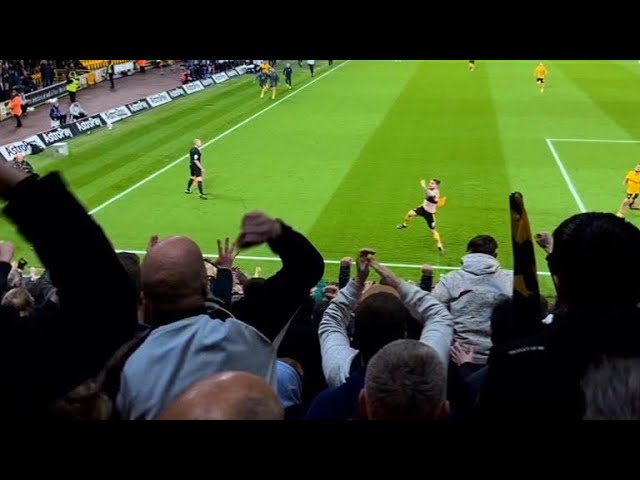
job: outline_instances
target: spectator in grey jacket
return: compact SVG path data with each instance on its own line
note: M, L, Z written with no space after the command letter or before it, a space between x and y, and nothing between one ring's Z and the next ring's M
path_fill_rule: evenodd
M360 351L352 346L347 331L347 325L362 293L370 266L380 274L386 285L398 292L399 298L410 314L424 326L419 340L435 349L444 365L448 365L449 354L453 333L453 325L451 316L445 307L428 292L397 278L392 272L381 265L364 248L358 259L358 276L342 289L326 310L319 327L319 332L322 356L323 369L327 383L331 387L340 386L349 376L353 362ZM357 331L354 336L358 336Z
M455 333L455 341L474 351L474 364L482 365L486 363L491 345L491 327L490 320L494 307L503 300L512 296L513 274L502 269L496 257L498 245L495 239L488 235L480 235L471 239L467 246L467 254L462 259L462 269L443 275L432 293L434 297L447 306L453 318Z

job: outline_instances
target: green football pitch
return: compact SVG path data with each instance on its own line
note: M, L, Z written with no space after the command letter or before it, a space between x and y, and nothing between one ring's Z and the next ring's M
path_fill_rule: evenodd
M535 61L478 61L476 71L469 72L466 61L390 61L336 61L332 67L321 61L313 80L306 69L294 69L294 90L280 88L277 99L262 98L252 76L246 76L180 100L70 142L70 156L58 160L48 151L32 159L40 174L59 169L82 202L93 213L118 250L144 251L149 235L188 235L198 242L205 254L216 254L216 239L237 236L242 213L257 208L282 219L309 237L328 261L326 279L337 277L336 261L365 246L376 248L378 260L392 265L404 278L417 280L421 263L435 264L439 275L459 265L469 239L478 234L491 234L500 242L499 258L506 269L512 266L509 226L508 195L515 190L523 193L533 231L551 230L570 215L587 210L615 212L624 196L623 177L640 159L640 124L637 119L640 102L640 65L635 61L546 61L549 74L544 94L534 82ZM438 212L438 226L446 251L440 256L422 218L415 219L408 230L396 230L408 210L422 203L420 179L441 178L441 194L449 200ZM187 155L194 138L202 138L207 202L184 192L189 174ZM268 274L279 268L268 248L262 247L243 252L239 265L250 273L258 265ZM37 266L40 260L3 218L0 222L0 239L16 241L18 254ZM541 275L545 294L553 292L548 276ZM538 271L548 271L542 255L537 251ZM640 214L630 211L627 219L640 226ZM90 258L78 264L90 269Z

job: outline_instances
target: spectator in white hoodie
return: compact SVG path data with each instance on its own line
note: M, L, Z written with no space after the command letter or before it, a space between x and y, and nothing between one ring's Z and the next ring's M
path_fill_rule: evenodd
M69 114L71 115L72 121L74 121L78 120L87 116L86 112L84 110L79 103L79 102L76 101L71 104L69 108Z

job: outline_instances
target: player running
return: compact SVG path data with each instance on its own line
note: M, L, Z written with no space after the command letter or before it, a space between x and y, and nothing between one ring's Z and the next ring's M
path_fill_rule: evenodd
M540 92L542 93L544 92L545 80L548 73L548 71L541 61L535 70L536 83L540 85Z
M628 209L636 210L640 210L640 207L637 206L635 202L640 194L640 163L635 168L627 173L623 182L623 186L626 186L626 198L623 202L617 214L618 217L623 218Z
M438 206L443 206L446 202L446 197L440 198L440 194L439 190L440 180L434 178L429 182L428 187L425 180L421 180L420 184L423 189L425 197L422 205L411 210L407 214L402 224L397 225L398 230L408 228L409 224L414 217L419 216L423 217L427 223L428 227L432 233L438 249L439 253L442 254L444 250L440 235L436 228L436 210Z

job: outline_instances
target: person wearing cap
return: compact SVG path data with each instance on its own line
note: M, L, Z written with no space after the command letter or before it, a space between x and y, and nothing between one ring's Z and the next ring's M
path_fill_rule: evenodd
M323 371L329 388L320 394L312 404L307 414L307 419L353 419L360 418L358 410L358 397L364 385L366 368L369 361L380 349L389 343L407 337L407 323L411 316L423 325L420 341L435 349L446 370L448 365L449 351L453 336L453 321L447 309L428 292L397 277L373 258L373 250L361 249L356 263L358 272L356 279L352 280L341 290L325 312L318 329L320 341ZM375 269L380 275L384 284L371 286L363 294L370 267ZM354 326L353 339L349 337L346 329L353 315Z

